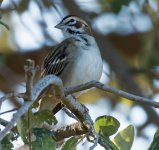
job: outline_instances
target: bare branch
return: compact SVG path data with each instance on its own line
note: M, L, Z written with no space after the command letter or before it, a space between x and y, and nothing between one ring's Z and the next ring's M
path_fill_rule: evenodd
M25 74L26 88L26 95L31 96L31 92L33 84L34 77L36 72L35 66L35 62L32 60L28 59L26 60L27 64L24 66Z
M53 131L54 137L55 140L58 141L65 139L63 138L68 138L72 136L78 136L83 134L87 134L89 131L87 127L86 129L85 125L84 127L82 123L78 122L71 124L57 129L53 128L52 127L45 124L44 125L43 127L48 129L49 130ZM105 145L107 144L103 142L101 138L97 136L95 140L95 145L92 146L96 146L97 142L107 150L109 150L110 149L108 145ZM90 136L94 136L95 135L89 134Z
M72 113L65 107L63 107L62 110L71 118L76 119L74 120L79 121L79 119Z
M0 119L0 125L4 126L8 126L7 125L9 122L1 118Z
M23 115L27 112L29 108L33 103L34 102L35 102L43 90L45 90L48 86L52 85L54 88L55 86L54 90L57 91L58 94L60 90L62 94L63 93L62 88L63 90L63 87L61 79L53 75L49 75L45 77L36 83L32 90L31 95L31 101L26 101L22 107L14 114L12 119L11 120L7 125L0 133L0 140L2 140L5 136L7 133L8 132L13 128L16 123L20 118ZM64 94L60 95L63 96L63 95Z
M24 67L25 73L26 89L26 93L25 93L28 97L29 98L23 100L27 101L25 100L30 101L31 99L31 94L34 81L34 79L37 69L35 67L35 62L33 60L29 59L25 60L27 61L27 63ZM29 149L32 149L31 142L31 131L32 133L31 128L31 115L30 117L31 113L31 109L29 108L27 113L28 113L27 117L28 123L28 138L29 144L28 142L29 146Z
M75 97L74 97L70 95L67 96L62 99L62 101L71 112L74 113L79 120L82 125L82 128L87 129L87 132L86 133L91 136L95 138L96 140L96 136L97 134L94 128L92 119L91 118L89 114L89 110L84 106L86 105L83 105L76 100Z
M75 136L85 134L88 132L88 128L87 128L80 123L81 122L77 122L72 124L56 129L52 129L54 136L55 140L58 141L63 140L61 139L72 137L70 136Z
M64 97L62 101L67 107L71 112L73 112L80 121L80 122L84 124L86 121L88 124L88 121L90 125L93 125L93 122L89 114L89 110L82 104L77 101L73 96L69 95L66 97Z
M13 117L9 123L8 122L4 130L0 132L0 140L2 140L6 134L6 133L12 129L19 118L28 111L29 108L36 99L37 101L37 99L43 90L45 90L48 86L52 85L58 96L67 107L70 110L77 116L80 121L82 125L83 126L93 134L94 130L93 127L93 123L86 107L78 102L74 97L70 95L66 97L64 97L63 87L62 82L59 78L53 75L48 75L39 81L33 88L31 94L31 101L29 101L25 102L23 106L13 115ZM99 82L95 81L93 81L77 86L73 87L65 88L65 93L66 95L84 90L94 87L113 93L118 95L132 100L136 102L139 102L144 104L148 104L151 106L158 108L159 104L157 102L153 102L146 98L141 97L130 94L120 90L116 89L112 87L107 86ZM1 102L2 101L15 95L13 93L1 98ZM67 135L71 134L70 131Z
M95 131L93 126L93 122L89 114L89 110L83 105L80 103L71 95L70 94L74 93L95 87L102 90L115 94L119 96L124 97L133 101L138 102L145 104L147 104L154 107L159 108L159 103L150 101L149 99L134 95L103 84L99 82L95 81L91 81L87 83L72 87L64 88L62 82L60 78L53 75L49 75L45 77L40 80L33 86L34 77L36 72L36 68L33 61L29 60L28 66L25 68L26 78L26 93L22 94L18 94L12 93L5 96L0 99L0 103L9 98L15 97L20 97L27 100L24 103L14 115L10 122L4 122L6 121L0 119L1 123L5 124L5 128L0 133L0 140L2 140L9 131L13 128L16 123L20 118L23 115L28 111L30 107L41 95L44 91L44 90L48 90L48 86L49 88L50 94L54 95L54 97L58 99L78 118L79 122L69 125L66 126L59 129L54 129L54 134L57 141L68 137L77 135L86 134L95 138L95 140L94 145L89 149L93 149L97 144L98 143L106 149L110 149L108 145L102 142L102 139L100 139Z
M65 95L67 95L81 91L92 88L93 87L95 87L104 91L106 91L117 95L128 99L132 101L148 105L149 106L156 107L154 108L159 108L159 102L155 102L147 98L142 97L134 95L118 89L105 85L97 81L89 81L91 82L87 82L87 83L72 87L65 88Z

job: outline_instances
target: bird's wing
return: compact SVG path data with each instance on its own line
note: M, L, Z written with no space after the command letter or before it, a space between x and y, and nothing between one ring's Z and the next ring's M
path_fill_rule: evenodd
M55 47L55 49L53 50L45 57L42 68L42 76L45 76L49 74L53 74L58 76L62 73L69 61L68 58L68 48L70 48L70 44L72 43L70 39L67 39L65 40L61 43Z

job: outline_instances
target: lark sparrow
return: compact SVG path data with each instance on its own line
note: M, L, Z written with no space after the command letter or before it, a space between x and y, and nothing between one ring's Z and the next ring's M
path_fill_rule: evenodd
M101 76L102 72L103 65L101 55L99 49L95 40L91 33L91 30L88 24L82 19L78 17L73 15L69 15L69 16L64 17L60 23L55 26L55 28L61 29L63 32L64 36L66 39L55 47L49 54L45 57L42 70L42 76L45 76L49 74L53 74L59 76L62 80L65 87L69 86L73 86L88 82L92 80L99 80ZM59 102L55 103L55 105Z

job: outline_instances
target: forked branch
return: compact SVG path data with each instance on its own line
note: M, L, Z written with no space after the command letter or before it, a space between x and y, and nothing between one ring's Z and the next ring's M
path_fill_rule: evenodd
M94 134L95 132L93 126L93 122L89 114L89 110L83 105L78 102L74 97L69 94L71 94L88 89L95 87L104 91L109 92L128 99L129 100L140 103L155 107L155 108L159 108L159 103L157 102L152 101L146 98L134 95L123 91L103 84L97 81L91 81L87 83L72 87L64 88L61 79L58 77L53 75L49 75L41 79L33 86L33 82L35 74L37 69L34 64L33 60L29 60L28 65L25 69L26 79L26 93L18 94L12 93L0 98L0 107L4 100L9 99L15 97L19 97L24 99L24 104L18 109L16 113L14 113L13 117L10 122L5 122L5 120L1 120L0 123L6 127L0 132L0 140L2 140L6 135L15 125L20 118L22 116L26 113L27 113L30 107L35 101L39 99L39 97L44 91L48 89L48 87L51 88L51 89L66 106L78 119L80 121L72 125L64 127L60 129L55 130L55 139L60 140L64 138L64 136L70 137L71 136L78 135L80 134L89 132L91 136L96 135ZM101 144L106 150L109 146L103 144L102 143L99 138L98 143ZM67 130L63 130L65 129L69 129L68 134L64 134L61 132L67 132ZM69 131L74 130L70 127L76 128L75 132L69 132Z

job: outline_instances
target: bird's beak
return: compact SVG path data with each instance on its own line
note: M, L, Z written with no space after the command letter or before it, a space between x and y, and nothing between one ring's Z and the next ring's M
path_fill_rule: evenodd
M65 26L61 23L60 23L56 25L55 28L61 29Z

